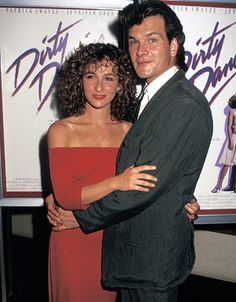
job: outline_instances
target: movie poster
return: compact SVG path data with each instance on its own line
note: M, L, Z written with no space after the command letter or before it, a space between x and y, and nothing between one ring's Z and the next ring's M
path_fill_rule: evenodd
M233 135L234 142L233 151L227 150L229 140L228 136L229 114L231 122L230 125L232 132L236 133L236 109L231 109L229 105L229 100L236 92L236 48L234 43L236 35L236 8L216 7L184 6L171 6L182 21L186 34L186 41L185 45L186 53L186 61L189 67L187 76L205 95L209 102L213 116L214 128L212 140L208 154L202 173L198 182L195 194L201 205L201 209L236 209L236 195L233 190L233 184L235 180L236 155L235 152L235 135Z
M116 18L118 11L98 10L92 10L33 8L0 8L1 65L2 89L2 102L4 146L5 189L7 193L16 192L40 192L42 188L41 177L42 169L47 163L42 161L41 146L45 143L45 139L48 128L57 118L57 112L53 105L53 89L55 85L55 75L68 54L79 46L81 42L85 44L92 42L109 42L117 44L116 39L108 28Z
M68 54L82 42L109 42L117 44L115 36L109 29L111 24L116 20L118 11L114 10L33 8L2 8L0 10L1 93L2 99L2 157L4 188L4 195L24 193L33 194L42 190L42 167L44 163L40 157L40 147L45 138L48 128L57 118L56 111L52 104L55 81L55 75ZM230 184L234 176L235 156L224 170L224 176L220 184L219 179L224 166L221 162L222 155L228 144L228 136L229 114L232 110L229 105L229 100L236 92L235 72L236 68L236 49L235 45L236 29L236 7L182 5L177 3L171 6L182 21L186 38L185 48L186 52L186 59L189 69L186 76L204 93L208 100L212 111L214 123L214 131L211 144L203 170L196 188L196 196L203 209L219 209L236 210L236 193L222 189L230 189ZM231 127L235 130L236 117Z

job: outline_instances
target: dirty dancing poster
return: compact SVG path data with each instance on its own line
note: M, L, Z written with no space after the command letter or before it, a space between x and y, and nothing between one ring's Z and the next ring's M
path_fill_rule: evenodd
M49 125L57 119L55 111L52 107L53 90L55 82L55 75L69 52L78 46L81 41L85 43L94 42L109 42L117 44L116 38L109 30L109 26L117 17L118 10L96 10L37 8L0 8L1 65L2 123L2 132L4 140L2 145L4 191L5 195L23 192L33 193L42 191L39 144L45 136ZM236 29L236 8L192 5L180 5L176 4L171 6L182 21L186 37L185 49L186 53L186 61L189 67L187 76L206 96L212 111L214 123L214 131L211 144L205 164L195 192L203 210L236 210L236 195L233 191L229 191L232 173L236 164L234 157L224 170L224 177L220 179L225 164L220 161L228 142L228 131L230 107L228 101L236 92L235 74L236 70L236 49L235 45ZM231 128L235 130L236 116Z

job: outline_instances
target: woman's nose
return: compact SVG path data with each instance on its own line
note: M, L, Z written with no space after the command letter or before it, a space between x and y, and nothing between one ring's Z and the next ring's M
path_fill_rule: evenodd
M101 81L97 80L96 85L95 87L96 91L100 92L102 89L102 85Z

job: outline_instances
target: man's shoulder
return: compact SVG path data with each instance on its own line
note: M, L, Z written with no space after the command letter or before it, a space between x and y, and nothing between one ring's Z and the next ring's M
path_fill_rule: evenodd
M184 104L184 101L191 102L196 105L199 105L204 104L209 106L208 103L207 99L204 94L200 91L200 89L195 86L189 79L187 79L184 73L180 71L179 76L177 77L175 82L170 87L169 93L171 93L176 97L174 98L179 98Z

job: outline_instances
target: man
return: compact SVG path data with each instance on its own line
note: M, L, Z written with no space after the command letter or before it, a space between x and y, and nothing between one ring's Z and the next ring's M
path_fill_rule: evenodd
M133 65L138 76L146 81L149 98L140 108L139 117L125 138L118 155L117 164L117 174L132 165L152 164L157 166L157 170L153 173L158 179L157 187L144 194L136 191L121 192L117 191L94 203L85 211L74 211L75 216L81 228L86 234L104 228L103 254L103 282L108 287L120 289L120 301L124 302L177 301L177 286L185 280L191 271L195 258L193 242L193 226L188 220L184 206L193 196L194 190L205 160L212 134L212 116L206 99L185 77L184 72L187 68L184 62L184 49L183 45L185 38L180 22L174 12L166 5L159 1L152 0L137 4L130 4L120 12L120 21L127 30L128 48ZM63 219L63 228L77 226L70 216L66 222L63 210L58 219Z

